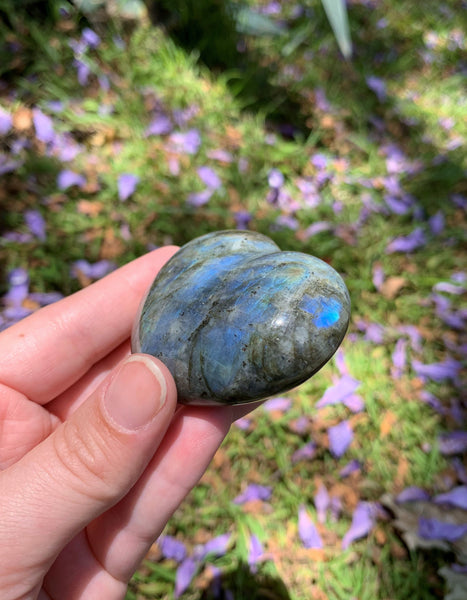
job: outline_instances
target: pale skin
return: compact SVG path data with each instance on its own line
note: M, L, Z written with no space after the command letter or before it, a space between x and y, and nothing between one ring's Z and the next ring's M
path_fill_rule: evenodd
M0 334L0 597L4 600L79 600L122 599L126 595L127 583L178 505L201 477L234 420L249 412L253 406L219 407L193 407L177 405L176 388L170 373L160 361L146 355L130 355L130 330L143 295L161 266L178 250L168 246L145 255L68 298L40 310Z

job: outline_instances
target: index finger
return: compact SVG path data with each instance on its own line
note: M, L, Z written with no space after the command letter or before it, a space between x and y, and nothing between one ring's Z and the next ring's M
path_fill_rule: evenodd
M4 331L0 335L0 382L24 394L31 400L44 405L76 381L96 362L100 360L130 336L133 321L142 298L157 273L178 248L173 245L156 250L133 261L86 288L56 303L43 308Z

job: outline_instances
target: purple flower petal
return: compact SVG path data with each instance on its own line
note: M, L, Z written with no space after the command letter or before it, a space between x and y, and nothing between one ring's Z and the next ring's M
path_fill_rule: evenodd
M403 252L412 252L418 248L424 246L426 243L426 238L424 232L421 228L416 228L407 236L401 236L394 239L389 243L386 249L386 253Z
M199 566L199 562L192 557L188 557L182 561L177 570L176 574L174 596L175 598L179 598L183 592L187 590L197 571Z
M222 183L219 177L215 171L211 167L207 166L202 166L197 169L198 175L203 182L209 189L214 190L221 188Z
M379 102L383 102L386 100L387 96L386 83L380 78L376 76L367 76L366 81L368 88L374 92L378 98Z
M450 456L463 453L467 451L467 431L456 430L450 433L444 434L439 437L439 444L440 452L444 455Z
M24 216L26 224L32 234L43 242L46 238L46 224L44 219L42 215L39 211L35 210L27 210Z
M56 302L60 300L65 296L59 292L35 292L30 294L29 293L29 297L33 302L37 302L41 306L45 306Z
M435 540L443 540L453 542L467 534L467 524L463 525L443 522L433 518L428 518L420 517L419 522L418 535L424 539Z
M127 200L135 191L136 187L140 180L139 176L129 173L124 173L119 176L118 181L118 195L120 200L123 201Z
M198 151L201 144L201 137L198 130L192 129L185 132L175 132L170 135L170 140L178 151L183 152L189 154L196 154Z
M225 163L229 163L233 162L233 157L231 153L223 149L214 149L207 152L207 157L214 160L218 160L220 162Z
M92 48L96 48L100 45L101 40L97 33L96 33L92 30L91 29L86 27L82 31L81 39L86 43L88 47Z
M249 484L243 493L236 497L233 501L236 504L242 504L250 501L254 501L259 500L264 501L269 500L272 494L272 487L268 486L264 486L257 484Z
M159 540L158 544L162 554L165 558L174 560L180 563L186 558L187 554L186 548L183 542L169 535L165 535Z
M312 224L304 230L303 235L303 239L307 240L311 237L325 231L329 231L333 229L333 226L329 223L324 221L320 221Z
M292 403L292 399L285 397L277 397L264 402L263 409L269 412L275 411L286 412L290 407Z
M339 475L343 478L347 477L348 476L352 473L357 471L361 469L362 465L357 459L353 459L339 471Z
M189 194L187 199L187 203L192 206L197 207L203 206L205 204L209 201L213 193L212 189L206 189L202 191Z
M445 225L445 219L444 215L442 211L439 211L429 219L429 225L431 230L434 235L438 235L444 231Z
M282 214L277 217L275 221L275 227L280 228L278 229L287 228L295 231L299 228L299 223L297 219L290 215L286 215Z
M57 181L57 185L60 190L65 190L72 186L77 186L81 188L86 184L86 178L82 175L77 173L70 170L63 170L58 174Z
M77 78L80 85L83 86L87 85L91 71L87 63L78 58L75 58L74 62L77 72Z
M329 447L332 454L335 458L340 458L346 451L350 445L353 439L353 432L347 420L340 423L328 429Z
M15 171L19 167L24 163L21 161L10 160L7 156L0 153L0 176L7 173Z
M371 503L362 501L358 503L353 515L351 526L345 535L342 541L342 549L347 549L353 541L366 536L372 529L374 525L374 508Z
M268 175L268 183L271 188L277 189L281 188L284 183L284 177L282 173L277 169L271 169Z
M173 126L170 120L166 115L162 114L158 114L151 122L147 128L145 132L145 136L147 137L151 135L157 136L161 135L165 135L169 134L172 130Z
M362 412L365 408L365 403L363 399L360 395L356 394L352 394L346 397L342 402L348 409L354 413Z
M456 295L462 295L467 289L463 286L456 285L449 282L439 282L432 287L433 291L438 292L443 292Z
M28 295L29 287L29 274L24 268L15 268L9 272L8 277L9 290L8 291L4 298L5 303L9 306L19 308Z
M236 228L240 230L245 230L249 228L249 225L252 219L252 214L247 211L237 211L233 214L236 224Z
M375 264L374 266L373 264L372 276L372 280L373 284L378 291L380 291L381 287L384 282L385 278L385 276L383 268L379 264Z
M420 353L422 349L422 337L417 327L412 325L405 325L397 327L401 333L406 335L409 337L412 349Z
M422 390L420 393L420 398L423 402L427 404L433 409L441 414L446 414L446 408L442 404L437 397L436 397L430 392L426 390Z
M203 559L209 554L213 554L217 556L223 556L227 551L231 538L231 534L228 533L217 536L206 543L203 547Z
M258 563L262 560L264 556L264 552L263 547L260 541L256 535L250 535L249 545L248 564L251 568L255 568Z
M51 118L43 113L40 109L34 108L32 112L33 118L33 122L36 134L36 138L40 141L47 143L51 142L54 138L55 132L54 134L53 122Z
M387 206L392 213L398 215L404 215L408 213L411 208L411 206L401 198L393 197L395 196L385 195L384 199Z
M416 360L412 360L412 367L417 375L417 376L439 382L448 379L455 380L462 366L460 362L448 357L445 361L437 363L424 364Z
M323 548L323 543L319 534L304 505L299 506L298 521L298 530L300 539L304 547L307 548L319 549Z
M311 157L310 162L319 170L323 170L326 168L328 161L327 157L325 155L318 153L316 153Z
M430 496L427 491L415 486L410 486L405 489L396 496L395 501L399 503L425 501L430 501Z
M314 497L314 502L317 513L317 518L319 523L324 523L326 519L326 513L329 508L330 504L330 497L325 486L321 483L319 487L317 492Z
M316 443L309 442L294 452L291 458L293 464L302 460L311 460L316 455L317 449Z
M115 263L107 260L102 260L92 264L82 258L72 264L70 272L71 276L76 278L79 272L91 279L100 279L116 268Z
M459 486L453 489L446 493L440 494L434 497L433 502L441 504L446 504L467 510L467 485Z
M243 417L238 419L233 423L242 430L246 430L250 427L251 423L251 419L245 418L247 417Z
M321 399L316 403L316 408L321 408L325 406L340 403L348 396L352 394L359 387L361 382L348 375L345 375L340 378L336 384L327 389Z
M11 130L13 121L11 114L6 111L2 108L0 106L0 135L5 135Z

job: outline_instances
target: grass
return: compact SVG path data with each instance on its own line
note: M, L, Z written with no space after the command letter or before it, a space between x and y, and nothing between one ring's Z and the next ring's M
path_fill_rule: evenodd
M450 352L447 341L460 349L462 332L452 330L436 315L431 297L433 285L467 268L461 246L465 240L465 213L452 199L465 193L465 151L455 140L466 140L465 105L460 67L462 41L455 43L460 11L455 2L416 4L380 2L375 8L350 2L352 33L356 51L351 62L341 60L319 3L305 2L306 14L293 20L286 5L282 9L293 25L283 37L247 40L248 56L268 74L268 98L261 100L261 89L248 79L248 67L213 74L161 32L141 23L129 34L121 31L117 22L96 27L103 40L97 49L88 49L84 58L91 72L86 86L79 85L68 40L80 38L74 19L64 19L53 31L27 24L33 34L4 69L1 105L13 115L37 105L53 117L55 132L69 133L82 150L67 164L51 156L30 125L0 138L2 152L11 153L15 141L28 140L20 154L23 164L3 177L0 199L3 231L27 232L23 211L37 208L46 220L47 240L22 243L0 239L0 261L6 272L17 266L28 267L32 290L71 293L85 283L69 274L73 261L110 259L120 266L155 245L185 242L208 231L236 227L235 213L248 210L251 228L272 236L282 248L309 252L330 261L345 278L352 297L353 319L343 350L349 373L363 383L357 392L365 399L365 411L352 415L342 404L317 410L314 404L340 374L334 361L291 395L293 403L287 414L256 410L246 431L234 426L205 476L170 522L167 532L184 541L190 550L218 533L233 532L228 554L211 561L221 569L223 586L236 598L428 600L443 597L444 589L436 569L447 561L441 554L407 551L389 520L381 519L369 535L343 552L340 545L358 500L377 502L385 492L395 494L408 485L418 485L434 493L443 490L443 476L452 475L452 468L438 450L438 433L458 427L452 418L444 419L419 399L422 388L437 395L446 407L460 392L448 382L421 382L408 365L399 379L391 377L392 354L402 326L414 325L422 335L422 350L409 350L410 356L428 363L443 360ZM178 565L162 558L156 546L132 581L126 599L171 598ZM357 227L364 201L383 207L388 170L384 148L392 144L404 151L403 161L393 174L405 192L413 195L422 211L417 215L373 212ZM303 503L316 523L314 496L321 482L343 504L340 518L318 525L325 546L323 550L305 549L298 538L297 513ZM162 111L173 121L187 109L192 112L182 129L196 129L200 136L200 148L194 155L174 149L167 136L144 136L152 116ZM222 186L201 208L188 205L187 196L204 188L196 168L209 164L222 178ZM327 429L349 418L356 437L341 460L329 453ZM389 240L409 233L419 225L426 231L427 243L413 253L386 253ZM273 486L272 499L240 506L231 503L249 482ZM183 599L213 598L208 589L214 573L203 565ZM403 285L397 292L382 294L373 284L373 270L378 263L388 278L403 277ZM309 160L318 153L327 157L326 178L310 200L300 187L304 181L317 182L320 172ZM59 191L55 178L64 167L85 175L87 186ZM118 175L129 172L141 177L135 192L125 203L118 199ZM255 573L247 566L251 533L262 541L266 558ZM270 201L269 172L279 168L285 180L279 205ZM377 343L365 340L359 329L359 321L381 324L385 337ZM293 453L311 439L317 444L315 459L292 462ZM380 102L366 82L372 74L385 80L387 98ZM446 227L438 236L430 232L428 220L440 210ZM362 462L361 470L342 480L339 470L352 458ZM332 229L307 238L307 227L322 220L331 223ZM304 433L297 433L291 424L304 415L310 418ZM279 120L294 125L294 136L278 134ZM47 102L61 100L64 110L54 115ZM219 148L230 153L229 161L210 158ZM295 218L296 229L281 225L279 217ZM324 109L317 99L317 88L322 89L329 105ZM461 308L462 297L451 297L453 310ZM117 33L125 38L125 51L113 39ZM7 291L6 276L0 283L0 294Z

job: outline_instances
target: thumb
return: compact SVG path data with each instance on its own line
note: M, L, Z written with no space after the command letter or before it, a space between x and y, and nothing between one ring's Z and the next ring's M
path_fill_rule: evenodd
M134 354L120 364L78 410L48 437L20 460L0 474L0 512L1 516L0 539L0 590L3 576L17 571L20 564L23 576L26 570L34 579L33 570L41 577L64 546L92 520L119 501L139 478L164 436L176 407L176 388L168 370L161 362L147 355Z

